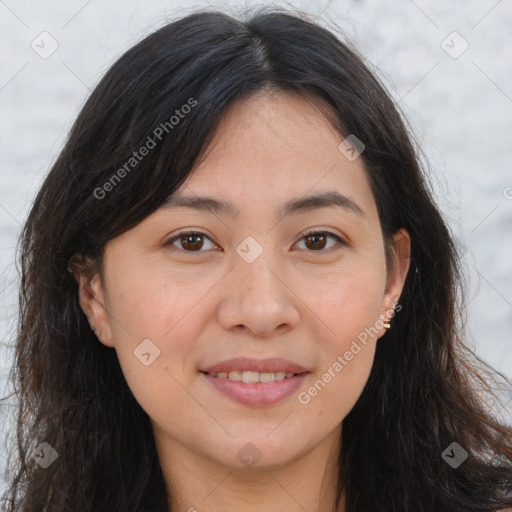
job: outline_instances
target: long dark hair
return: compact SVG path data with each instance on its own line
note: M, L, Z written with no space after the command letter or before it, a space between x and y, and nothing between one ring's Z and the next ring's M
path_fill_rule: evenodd
M367 146L361 156L377 203L383 235L389 249L392 234L403 227L411 234L411 264L392 328L378 344L369 380L355 406L343 420L338 500L344 486L347 494L347 511L495 511L512 506L512 429L486 411L482 391L491 393L490 381L500 375L482 361L463 343L464 302L460 263L451 232L435 204L416 142L406 120L355 48L304 15L272 9L261 9L241 21L221 12L197 11L152 33L121 56L96 87L82 109L61 152L36 197L19 240L21 283L14 367L9 375L19 399L16 454L13 446L9 459L9 487L4 496L6 511L76 511L143 512L168 510L167 492L150 426L150 419L135 400L122 374L115 351L99 343L79 305L77 285L72 272L100 270L105 243L133 227L155 211L182 184L201 159L225 110L236 101L265 89L294 91L324 106L325 115L343 138L352 133ZM59 454L56 462L45 469L30 456L44 441ZM458 468L451 467L441 455L456 441L469 456ZM135 165L125 165L151 136L156 146ZM191 107L175 123L170 117L186 105ZM94 263L92 267L85 266L85 255Z

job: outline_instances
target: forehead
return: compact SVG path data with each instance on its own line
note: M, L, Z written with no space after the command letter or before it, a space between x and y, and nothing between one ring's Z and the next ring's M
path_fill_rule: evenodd
M171 197L196 195L213 197L233 204L232 210L242 211L253 206L284 204L292 199L333 191L352 199L371 216L376 213L376 208L362 159L351 160L338 148L344 138L329 122L321 111L321 104L291 92L274 92L254 95L236 103L225 113L203 158L185 182Z
M229 108L222 118L211 145L212 153L218 158L224 153L229 153L231 149L241 150L245 147L247 152L251 152L259 146L267 152L258 151L260 158L270 159L274 154L277 159L285 155L291 158L290 151L298 156L320 162L323 153L327 156L338 147L340 135L323 115L322 108L327 109L319 100L314 100L290 91L269 91L252 95L237 102ZM275 153L268 153L272 148Z

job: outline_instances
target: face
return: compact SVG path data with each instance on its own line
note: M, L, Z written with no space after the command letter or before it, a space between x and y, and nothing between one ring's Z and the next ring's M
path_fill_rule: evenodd
M319 447L327 439L339 439L342 421L359 398L371 370L377 340L387 332L381 323L391 316L409 266L409 238L403 230L395 235L396 266L387 274L384 245L376 206L361 158L350 159L338 147L343 140L311 102L291 93L254 96L232 107L223 119L209 153L174 196L190 198L207 197L232 204L232 211L195 209L185 206L164 206L135 227L107 243L103 263L104 276L80 281L80 303L103 344L114 348L131 391L151 419L158 446L184 450L198 458L230 467L242 468L257 459L258 466L280 467ZM325 193L338 194L338 202L304 202L308 197ZM295 209L284 207L290 201L302 201ZM226 363L239 357L253 361Z

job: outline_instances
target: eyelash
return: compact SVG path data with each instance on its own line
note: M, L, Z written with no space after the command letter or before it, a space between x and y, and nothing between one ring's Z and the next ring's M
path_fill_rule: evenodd
M348 244L339 236L332 232L325 230L317 230L313 229L302 234L299 242L305 238L312 235L326 235L329 237L334 238L341 246L345 246ZM213 242L206 234L198 231L186 230L179 233L165 243L164 246L172 246L173 243L183 237L191 235L200 235L207 238ZM320 250L314 251L312 250L306 251L312 253L330 253L335 250L339 250L340 248L333 247L326 250ZM175 248L177 250L191 254L199 254L202 252L208 252L203 250L195 251L188 251L183 249Z

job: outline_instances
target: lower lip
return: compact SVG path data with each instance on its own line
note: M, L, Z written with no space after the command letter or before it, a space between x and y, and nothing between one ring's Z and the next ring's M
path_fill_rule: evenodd
M202 373L203 377L215 387L219 391L228 397L236 401L245 405L256 406L265 406L274 404L286 398L296 392L307 377L308 373L304 373L278 381L266 383L246 383L242 381L236 381L226 378L214 377L206 373Z

